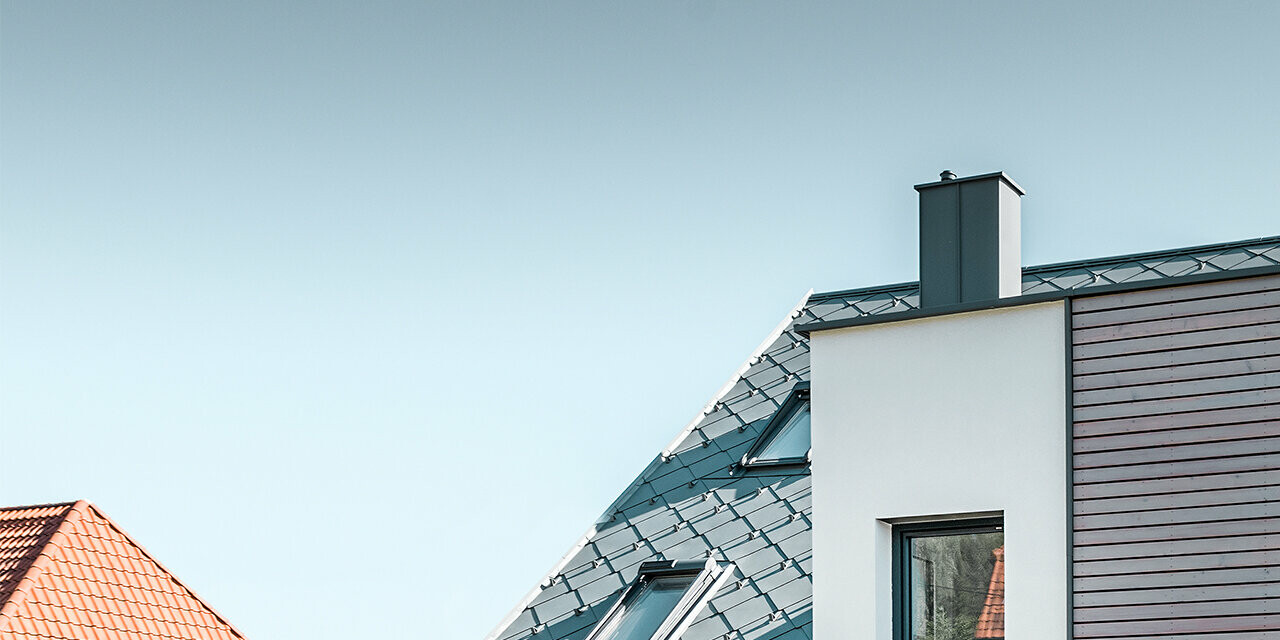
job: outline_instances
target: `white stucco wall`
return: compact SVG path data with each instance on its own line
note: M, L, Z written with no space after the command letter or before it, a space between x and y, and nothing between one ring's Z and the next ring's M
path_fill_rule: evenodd
M1044 640L1066 637L1067 590L1066 531L1066 429L1064 353L1064 313L1061 301L820 332L812 334L812 441L814 569L814 628L816 640L891 639L891 520L911 518L943 518L952 514L1003 513L1005 527L1006 637L1012 640Z

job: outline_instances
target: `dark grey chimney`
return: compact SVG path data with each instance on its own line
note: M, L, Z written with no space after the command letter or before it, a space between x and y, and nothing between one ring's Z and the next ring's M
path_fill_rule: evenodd
M914 186L919 193L921 308L990 300L1021 295L1020 217L1020 198L1025 191L1003 172L960 178L950 171L943 171L940 181Z

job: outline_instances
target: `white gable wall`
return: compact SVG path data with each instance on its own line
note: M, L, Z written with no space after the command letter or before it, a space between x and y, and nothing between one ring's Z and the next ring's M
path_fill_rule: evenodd
M814 586L814 631L816 640L862 639L891 640L891 525L885 522L908 518L944 518L949 515L1004 513L1006 550L1006 637L1012 640L1067 638L1067 574L1065 338L1063 302L1046 303L817 332L811 336Z

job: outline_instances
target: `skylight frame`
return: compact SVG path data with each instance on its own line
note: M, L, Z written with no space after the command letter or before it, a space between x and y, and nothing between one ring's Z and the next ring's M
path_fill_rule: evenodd
M614 602L585 640L600 640L626 604L640 594L648 582L659 578L692 576L693 580L681 598L651 637L637 640L674 640L684 631L719 588L724 579L733 573L710 559L704 561L689 560L673 561L651 561L642 563L635 579Z
M774 414L760 436L742 458L739 463L742 468L784 467L791 466L806 465L810 462L812 446L804 455L786 458L762 460L758 458L797 412L803 409L809 404L810 394L810 383L805 381L796 383L786 400Z

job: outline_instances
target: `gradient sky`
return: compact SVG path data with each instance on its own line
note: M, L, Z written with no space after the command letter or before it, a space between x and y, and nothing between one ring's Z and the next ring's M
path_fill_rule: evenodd
M1024 186L1024 262L1034 264L1280 234L1280 2L987 3L527 2L485 3L43 2L3 0L0 20L0 504L15 505L86 498L94 502L252 638L477 638L488 632L696 412L804 293L916 279L916 185L946 169L968 175L1004 169Z

